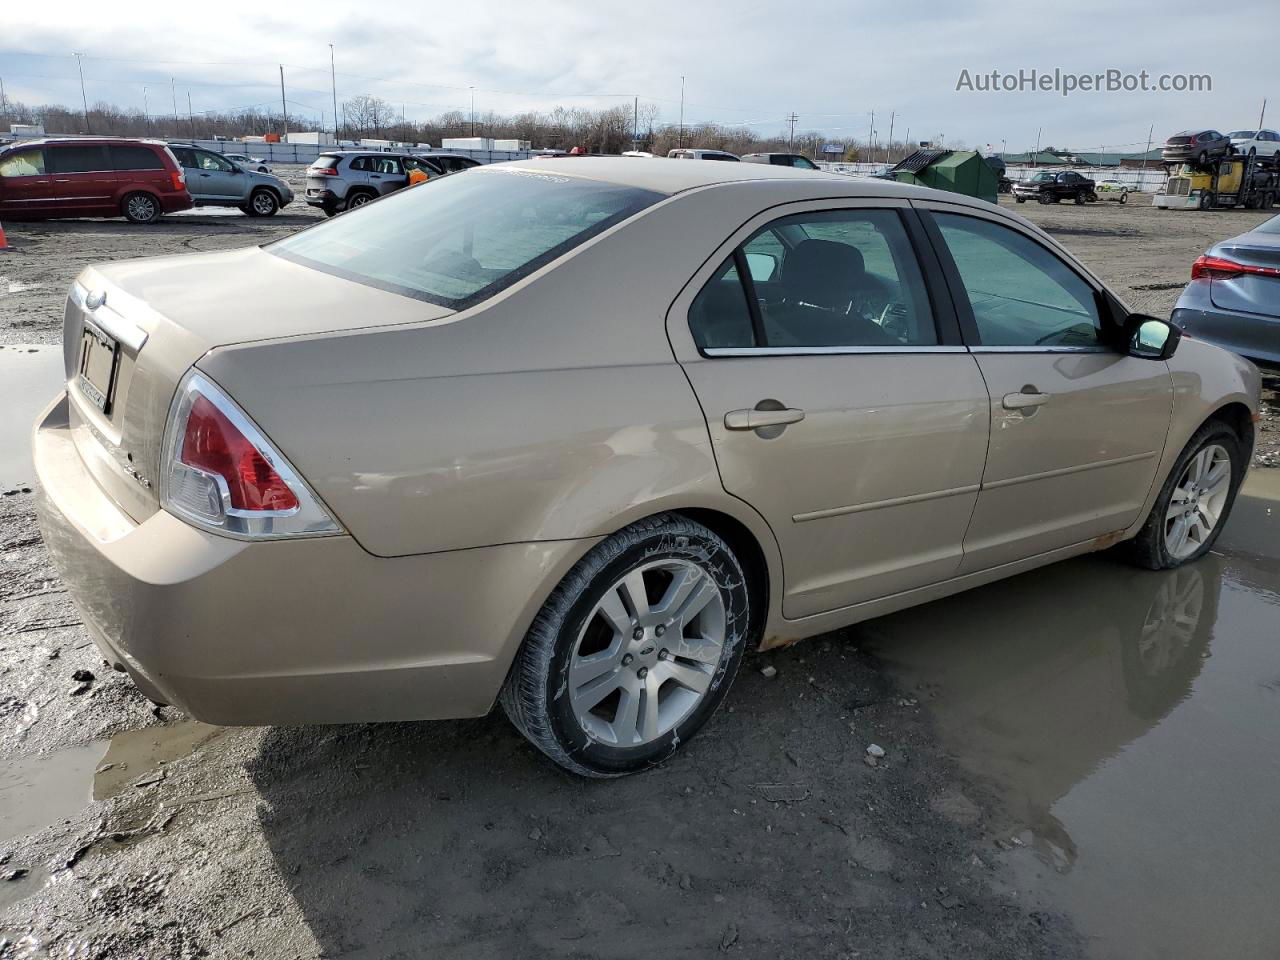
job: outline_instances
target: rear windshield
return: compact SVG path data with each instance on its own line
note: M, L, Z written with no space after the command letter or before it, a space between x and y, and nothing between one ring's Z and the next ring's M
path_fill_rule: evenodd
M311 165L311 169L333 169L338 165L340 158L335 156L320 155Z
M623 186L508 167L488 167L406 188L368 206L269 245L265 249L284 258L361 283L459 310L479 302L609 227L662 199L662 194Z

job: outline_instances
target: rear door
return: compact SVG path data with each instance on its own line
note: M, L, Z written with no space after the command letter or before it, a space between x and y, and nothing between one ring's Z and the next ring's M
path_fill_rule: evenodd
M1123 338L1097 283L1036 235L1005 218L972 209L926 201L931 233L950 279L963 330L989 389L991 436L978 502L964 543L964 574L1117 533L1137 520L1163 452L1172 409L1172 382L1166 363L1133 358L1115 347Z
M65 212L87 215L101 215L105 213L116 213L114 200L115 186L115 172L107 155L105 146L97 144L53 144L45 148L45 162L51 181L52 205Z
M407 184L407 175L400 161L399 157L387 155L371 158L371 168L368 174L369 182L375 186L381 196L399 189Z
M15 216L32 216L52 212L51 178L46 171L44 151L39 146L8 152L0 161L0 220L4 215Z
M975 503L988 439L987 395L976 362L965 350L933 258L906 201L848 201L790 204L755 218L726 241L689 285L668 314L668 334L704 410L724 487L759 511L778 537L786 575L782 606L787 618L805 617L946 579L959 568L963 535Z

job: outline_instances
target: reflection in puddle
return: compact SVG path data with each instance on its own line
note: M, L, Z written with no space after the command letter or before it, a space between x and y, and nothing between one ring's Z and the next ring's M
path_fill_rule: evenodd
M0 762L0 844L15 837L28 835L75 814L91 801L106 799L132 786L143 787L162 778L164 764L195 752L225 729L193 721L181 721L175 724L124 732L106 740L100 740L47 754Z
M42 345L0 345L0 407L4 412L0 420L0 492L17 484L30 484L35 476L30 450L30 436L36 416L50 403L63 387L64 373L61 347Z
M863 625L864 641L908 687L922 688L944 739L963 764L995 788L1026 847L1008 856L1020 889L1073 915L1098 956L1110 958L1274 957L1280 926L1273 893L1280 885L1280 836L1275 817L1280 779L1280 472L1262 471L1249 480L1214 554L1178 571L1140 571L1106 555L1082 558Z

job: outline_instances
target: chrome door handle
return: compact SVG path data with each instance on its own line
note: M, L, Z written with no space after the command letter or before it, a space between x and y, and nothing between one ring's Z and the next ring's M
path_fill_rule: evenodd
M805 417L805 411L800 409L786 408L777 410L744 409L727 412L723 421L727 430L753 430L765 427L786 425L802 421Z
M1022 410L1039 407L1049 401L1051 395L1043 393L1017 392L1006 394L1003 398L1003 407L1008 410Z

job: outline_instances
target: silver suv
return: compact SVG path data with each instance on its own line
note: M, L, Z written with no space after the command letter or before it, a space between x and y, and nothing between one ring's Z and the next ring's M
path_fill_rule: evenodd
M170 148L184 169L187 188L197 206L236 206L249 216L262 217L272 216L281 208L294 200L294 194L286 182L277 176L247 169L220 154L191 145L170 144Z
M409 171L417 167L432 177L441 176L480 165L478 161L463 155L442 153L420 154L354 151L321 153L306 171L306 204L322 209L327 216L356 207L406 186L409 181Z

